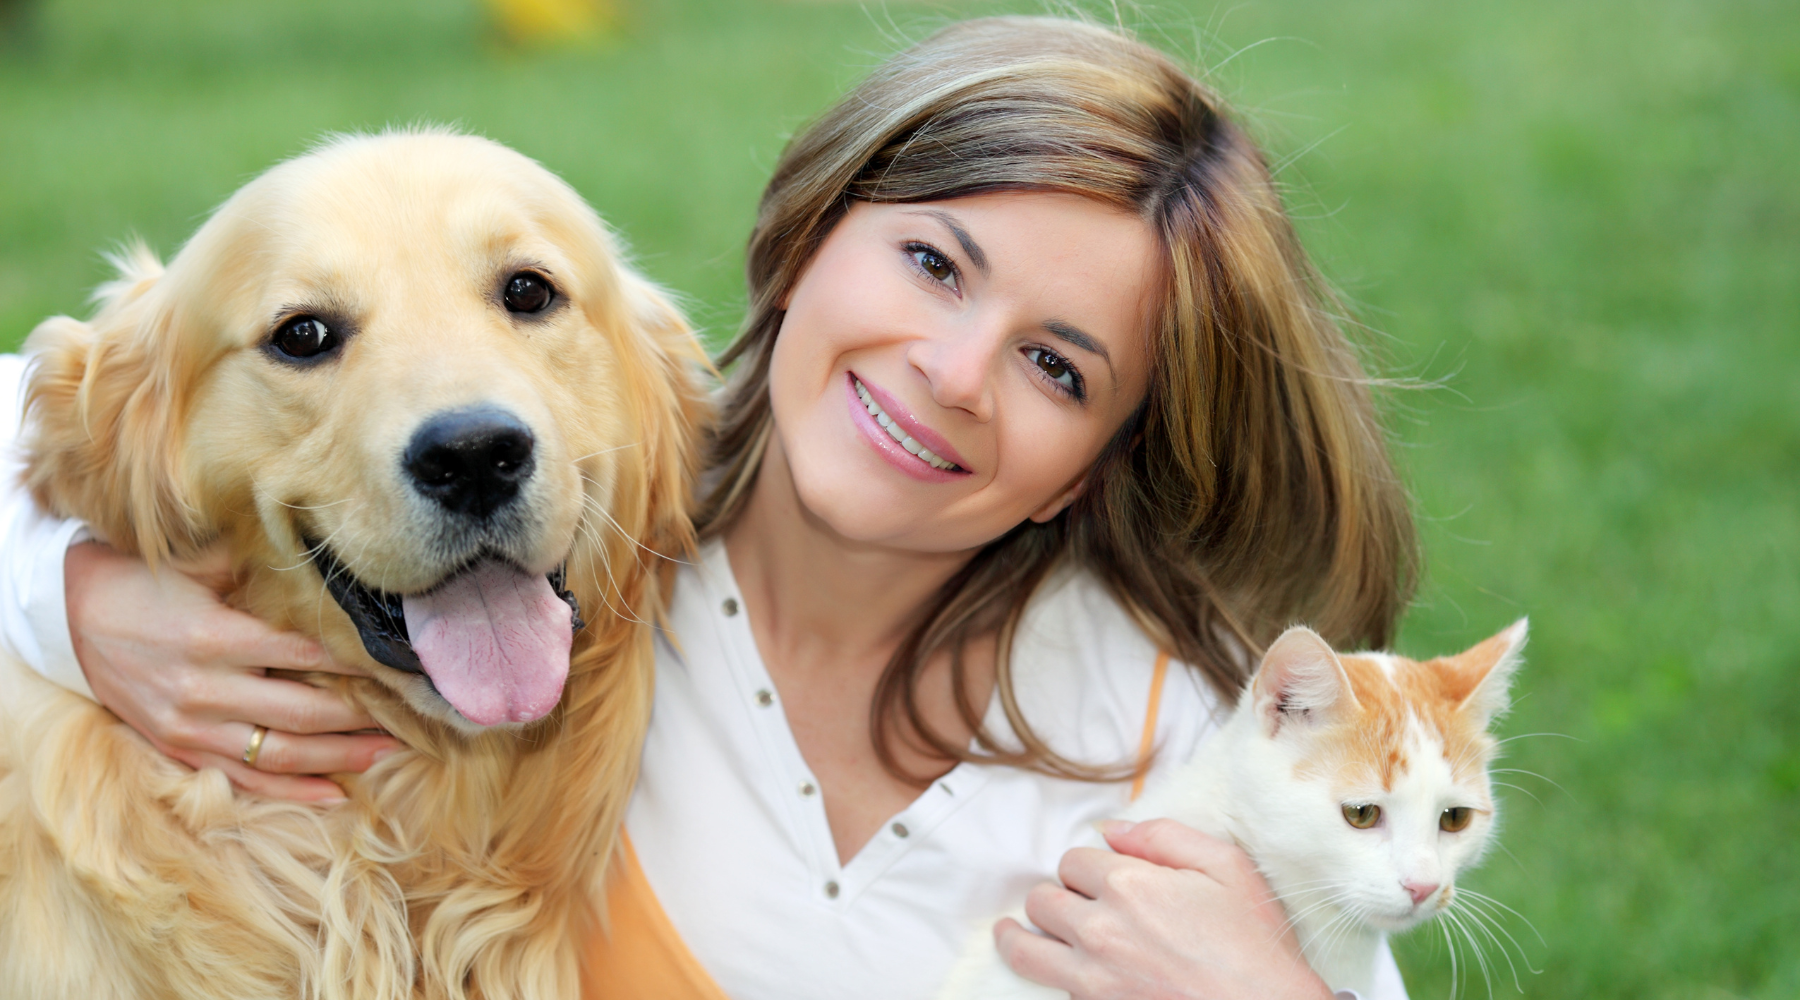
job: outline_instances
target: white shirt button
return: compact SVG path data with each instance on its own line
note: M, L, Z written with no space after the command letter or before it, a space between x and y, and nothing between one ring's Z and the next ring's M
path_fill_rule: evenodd
M904 839L910 835L908 828L902 823L897 822L891 825L891 830L896 837Z
M815 794L817 790L816 786L810 781L800 783L799 792L803 797L809 797Z
M728 617L735 616L739 610L739 602L734 598L726 598L722 604L722 611Z
M836 899L840 893L840 888L837 882L833 881L828 881L824 887L826 896L831 899Z
M771 691L767 689L759 689L754 696L757 705L761 707L770 707L774 701L774 697Z

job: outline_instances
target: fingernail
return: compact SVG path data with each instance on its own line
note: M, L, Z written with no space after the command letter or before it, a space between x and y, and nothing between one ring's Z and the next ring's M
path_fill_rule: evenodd
M1126 834L1136 826L1136 822L1113 819L1098 822L1094 825L1102 835L1109 838Z
M389 746L378 749L374 752L371 758L371 764L378 763L394 753L400 748L397 746Z
M318 803L325 806L335 806L342 805L348 802L348 797L341 796L330 796L318 799Z

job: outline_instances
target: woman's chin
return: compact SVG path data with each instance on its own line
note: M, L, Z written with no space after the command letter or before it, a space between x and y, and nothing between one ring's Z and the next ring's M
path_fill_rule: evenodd
M947 506L953 501L931 497L914 483L884 469L854 469L850 474L812 475L808 472L830 473L828 469L811 470L802 466L794 469L795 492L807 519L848 543L925 552L959 551L979 546L985 539L962 540L965 534Z

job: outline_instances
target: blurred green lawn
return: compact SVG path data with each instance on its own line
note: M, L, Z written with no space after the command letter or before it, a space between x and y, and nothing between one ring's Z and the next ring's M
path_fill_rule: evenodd
M1390 400L1423 521L1430 569L1401 644L1415 654L1458 648L1529 612L1535 632L1508 735L1542 734L1510 743L1506 793L1502 851L1469 883L1523 913L1505 924L1541 975L1519 969L1525 995L1549 998L1800 998L1800 42L1800 13L1791 2L1549 2L1455 5L1408 0L1188 3L1137 10L1155 40L1203 62L1270 142L1311 247L1354 301L1389 372L1443 379L1449 387ZM522 54L501 49L471 0L327 0L283 5L211 0L59 0L41 5L25 35L0 45L0 346L15 345L42 316L83 310L85 291L105 276L97 251L134 232L167 254L238 184L326 132L420 121L453 122L518 147L566 177L629 237L649 273L681 292L716 343L741 310L741 249L758 191L785 137L885 54L951 16L949 7L751 0L639 0L626 33L598 51ZM1444 941L1427 929L1399 947L1415 998L1449 996L1452 984ZM1514 991L1505 963L1493 955L1496 996ZM1478 968L1461 985L1485 995Z

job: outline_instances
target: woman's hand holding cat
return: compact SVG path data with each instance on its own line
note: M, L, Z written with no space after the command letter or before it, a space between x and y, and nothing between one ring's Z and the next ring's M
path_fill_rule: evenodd
M384 752L401 745L389 736L351 733L375 727L373 720L334 693L293 681L264 677L266 668L350 673L333 662L316 641L277 631L252 616L227 607L218 596L230 575L222 549L213 549L194 562L155 573L139 558L126 556L99 542L71 546L65 558L65 597L75 654L97 699L168 756L196 768L218 767L237 785L254 792L301 801L342 801L344 791L332 781L312 775L366 770ZM256 725L268 728L253 768L241 760Z
M1058 872L1063 884L1043 883L1031 891L1026 903L1027 917L1054 938L1034 934L1012 919L1001 920L994 933L1002 956L1015 973L1041 984L1068 991L1075 1000L1184 997L1218 1000L1284 998L1325 1000L1334 994L1306 963L1286 914L1244 851L1169 819L1139 823L1109 822L1103 831L1113 851L1079 847L1065 854Z

